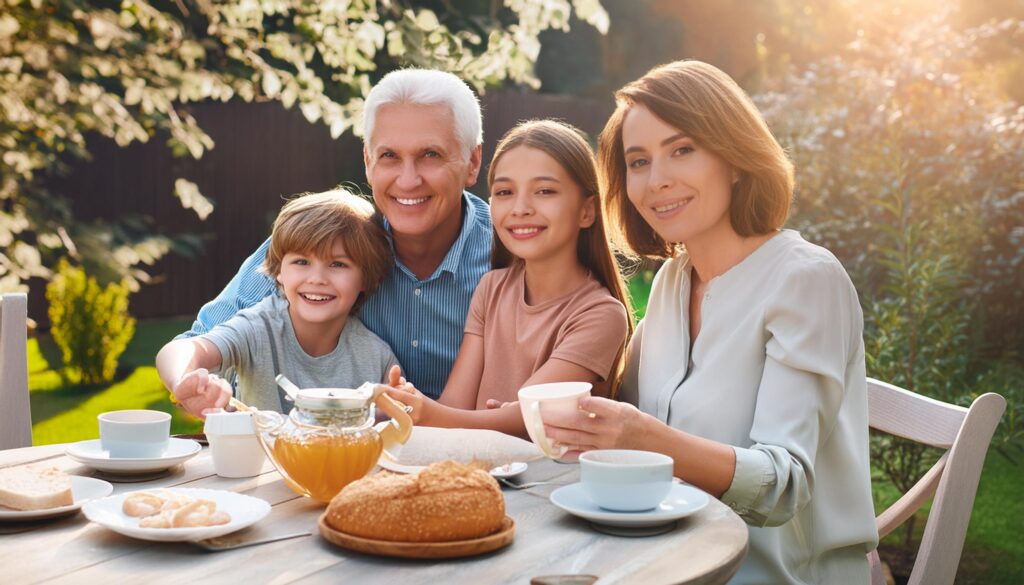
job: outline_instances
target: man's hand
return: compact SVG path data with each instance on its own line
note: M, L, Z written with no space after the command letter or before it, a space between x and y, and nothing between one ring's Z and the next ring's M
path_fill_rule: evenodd
M171 390L175 399L187 412L199 418L205 418L205 414L210 411L224 408L228 403L232 395L231 387L226 380L209 373L206 369L200 368L187 373L181 377Z

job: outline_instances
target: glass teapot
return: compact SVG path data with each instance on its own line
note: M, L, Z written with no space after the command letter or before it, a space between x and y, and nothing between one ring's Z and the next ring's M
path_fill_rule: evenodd
M251 409L259 441L288 485L297 493L328 503L344 486L366 475L376 464L383 450L394 451L409 439L413 422L401 405L386 394L387 385L367 383L356 389L334 388L315 388L299 390L294 398L295 406L287 417L276 412ZM373 404L392 418L374 426Z

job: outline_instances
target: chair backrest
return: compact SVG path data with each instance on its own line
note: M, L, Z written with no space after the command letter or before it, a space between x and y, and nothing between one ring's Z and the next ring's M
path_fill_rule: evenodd
M901 498L876 518L880 537L887 535L911 516L934 494L934 498L911 575L908 584L952 584L955 579L978 485L989 443L1006 407L1006 400L998 394L988 393L978 397L968 408L951 405L869 378L868 385L870 426L881 431L930 446L946 449L945 455ZM872 585L884 584L877 552L869 554L872 565Z
M0 295L0 449L32 446L32 430L27 371L27 296L22 293L10 293Z

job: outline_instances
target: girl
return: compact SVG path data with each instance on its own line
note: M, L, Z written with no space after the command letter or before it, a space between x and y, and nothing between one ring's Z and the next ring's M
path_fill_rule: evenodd
M488 172L491 213L495 232L491 271L482 278L471 303L462 345L446 387L437 402L429 400L410 385L391 391L393 397L412 407L411 416L418 425L492 429L525 437L524 423L518 408L485 409L486 405L513 401L522 386L556 381L584 381L594 383L593 395L613 397L625 341L632 327L625 287L605 234L593 153L577 129L557 121L527 121L508 132L498 144Z
M862 317L855 289L833 254L802 239L798 233L780 229L786 218L793 188L793 168L749 98L726 74L705 63L686 61L659 67L617 92L617 107L600 138L601 170L615 227L634 252L667 260L654 281L646 316L630 344L622 393L625 402L581 398L579 413L545 415L547 438L583 449L629 448L662 452L674 457L675 475L721 499L750 525L750 551L733 582L738 583L869 583L867 555L877 543L868 460L868 416Z

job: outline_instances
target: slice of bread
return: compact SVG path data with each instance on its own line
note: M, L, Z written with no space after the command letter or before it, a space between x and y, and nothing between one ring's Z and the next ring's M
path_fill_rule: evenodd
M66 506L74 503L70 476L55 468L36 468L29 465L0 469L0 506L21 510L39 510Z

